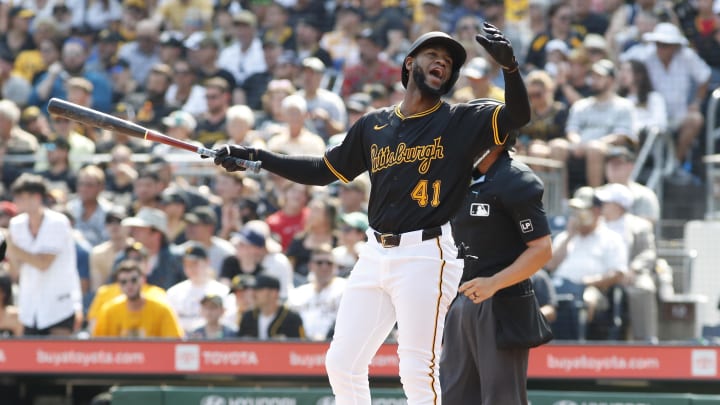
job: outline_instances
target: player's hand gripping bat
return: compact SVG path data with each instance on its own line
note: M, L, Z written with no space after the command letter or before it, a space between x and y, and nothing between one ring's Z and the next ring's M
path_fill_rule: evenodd
M70 120L134 137L161 143L177 148L197 153L203 157L215 158L216 154L215 150L196 145L185 141L176 139L160 133L153 131L135 123L60 99L56 98L52 98L49 102L48 107L48 112L54 115L61 116ZM233 158L236 165L247 169L253 172L259 172L262 162L258 161L251 161L237 158Z

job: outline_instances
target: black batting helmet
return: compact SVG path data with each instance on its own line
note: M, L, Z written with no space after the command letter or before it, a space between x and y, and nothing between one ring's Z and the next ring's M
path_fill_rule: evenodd
M424 34L417 38L410 48L406 57L403 63L401 80L404 87L407 87L407 83L409 79L409 72L405 66L405 60L419 52L422 48L433 45L439 45L445 47L451 55L453 62L453 72L447 84L447 90L451 89L459 77L459 72L466 59L467 55L463 46L449 35L443 32L437 31L433 31Z

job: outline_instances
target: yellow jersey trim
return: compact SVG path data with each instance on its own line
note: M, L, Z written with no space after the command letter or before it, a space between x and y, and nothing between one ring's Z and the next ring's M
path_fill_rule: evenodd
M323 156L323 160L331 172L340 180L344 183L349 183L350 181L337 171L328 160L326 156Z
M404 120L411 118L416 118L426 116L438 110L442 104L442 100L439 100L437 104L429 109L412 115L407 117L403 115L400 109L402 102L398 104L395 108L395 114L400 118Z
M433 334L431 351L432 355L429 367L429 373L431 388L432 393L433 391L433 404L438 404L439 400L439 395L435 388L436 384L435 374L435 370L438 365L435 353L435 349L438 342L438 337L437 332L440 319L440 310L443 294L443 287L444 271L446 263L443 255L443 251L439 237L435 238L440 256L441 264L438 285L438 289L439 293L437 297L435 319L434 318L435 326Z
M500 111L503 105L498 105L495 109L492 116L491 122L494 140L495 145L503 145L507 139L507 133L504 138L501 142L500 140L499 128L498 126L497 119Z

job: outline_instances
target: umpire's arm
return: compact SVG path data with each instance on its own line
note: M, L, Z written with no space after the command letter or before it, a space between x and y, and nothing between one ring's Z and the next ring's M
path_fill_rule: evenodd
M550 234L525 243L527 247L517 258L512 264L490 277L477 277L463 284L459 288L459 292L464 294L474 302L479 303L492 296L499 290L518 283L528 278L543 266L549 260L552 255L551 239Z

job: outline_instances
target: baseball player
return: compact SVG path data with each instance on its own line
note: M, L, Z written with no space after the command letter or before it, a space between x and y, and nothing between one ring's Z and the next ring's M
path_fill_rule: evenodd
M448 104L440 99L454 86L467 54L459 42L443 32L429 32L419 37L412 45L403 64L400 78L407 91L400 105L375 110L360 118L349 130L342 143L328 149L322 157L280 155L263 150L238 146L222 146L216 149L215 163L229 170L241 170L231 157L262 161L267 170L293 181L307 184L326 185L336 180L348 182L365 171L369 172L371 183L368 211L368 243L351 273L339 307L335 333L326 357L326 369L338 405L371 403L367 366L397 321L400 378L409 404L440 404L439 362L445 314L457 291L462 269L448 221L462 202L476 156L490 145L502 143L508 131L525 125L530 115L526 91L510 44L496 27L486 23L484 35L478 35L477 40L503 67L508 104Z
M444 401L451 404L514 405L527 404L526 384L529 347L540 343L523 340L532 336L534 322L540 322L541 313L535 298L529 277L543 266L552 256L550 231L542 203L543 183L526 165L512 159L506 150L514 144L515 139L511 135L504 145L493 146L479 159L463 204L452 221L454 236L461 249L467 249L460 293L449 309L446 321L444 347L440 361L441 370L440 379ZM509 348L502 337L496 339L497 330L513 331L507 323L520 326L517 338L521 339ZM547 328L546 340L552 336Z

